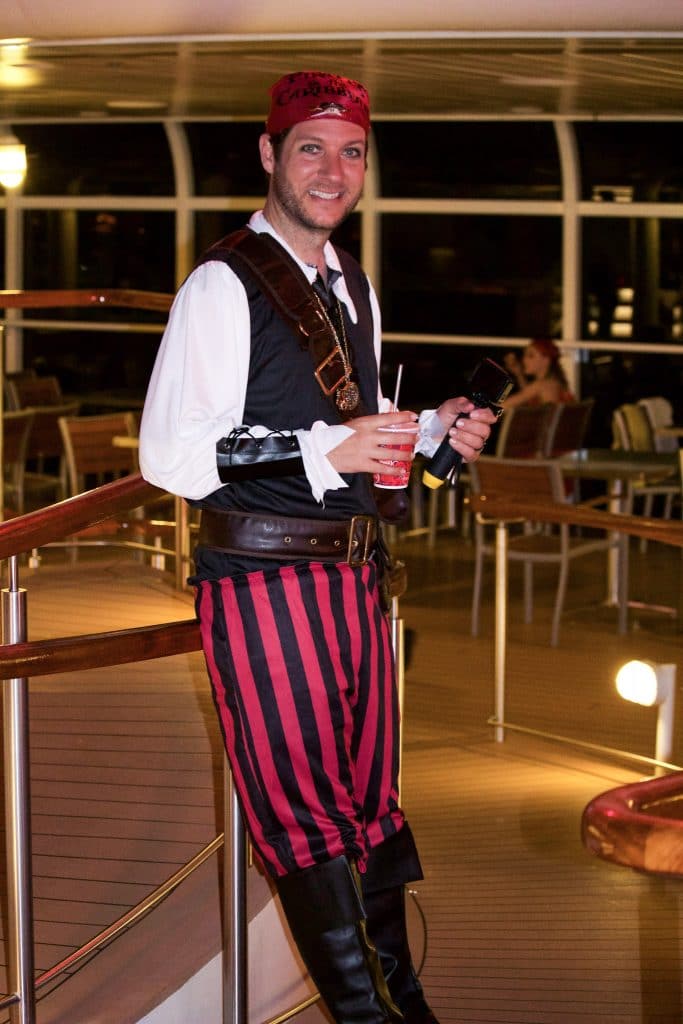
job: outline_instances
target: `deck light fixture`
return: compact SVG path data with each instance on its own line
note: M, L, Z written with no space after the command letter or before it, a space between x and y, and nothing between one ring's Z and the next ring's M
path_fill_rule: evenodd
M642 660L632 660L623 665L619 670L616 677L616 690L626 700L649 707L654 705L658 707L655 753L655 761L669 763L672 755L675 699L675 686L676 666L672 664L658 664Z
M5 188L10 190L18 188L23 184L26 174L27 166L26 149L6 125L0 125L0 182Z

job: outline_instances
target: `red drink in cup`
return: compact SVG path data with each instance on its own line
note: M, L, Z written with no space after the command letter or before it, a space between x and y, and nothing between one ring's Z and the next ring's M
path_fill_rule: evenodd
M408 459L395 460L390 458L381 460L383 464L401 469L400 475L390 475L378 472L373 475L374 485L380 488L391 489L401 489L407 487L409 480L412 463L412 455L415 444L415 440L411 443L392 444L388 442L384 447L395 450L411 453ZM403 433L410 433L417 436L418 427L411 422L407 424L398 424L379 429L386 432Z

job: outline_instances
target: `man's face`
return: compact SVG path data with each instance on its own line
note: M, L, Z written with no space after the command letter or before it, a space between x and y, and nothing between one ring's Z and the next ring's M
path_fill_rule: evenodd
M357 203L362 191L365 172L366 140L363 130L353 123L328 119L312 119L294 125L285 138L276 162L269 137L265 135L261 137L261 156L264 168L271 175L269 200L277 209L279 214L299 227L329 233L346 219Z

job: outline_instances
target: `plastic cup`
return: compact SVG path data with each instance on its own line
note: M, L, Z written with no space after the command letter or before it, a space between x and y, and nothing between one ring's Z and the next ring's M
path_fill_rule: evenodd
M407 460L397 460L391 459L381 460L382 464L399 468L401 471L400 475L390 475L379 472L373 473L373 482L376 487L387 489L403 489L408 486L412 464L412 454L414 450L415 442L411 444L388 444L382 446L388 449L411 453L411 458ZM409 433L414 432L417 436L417 427L398 424L378 429L388 432Z

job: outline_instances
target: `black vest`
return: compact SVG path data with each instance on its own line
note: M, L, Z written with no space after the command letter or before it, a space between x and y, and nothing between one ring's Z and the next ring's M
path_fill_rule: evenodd
M217 243L199 261L223 259L239 277L247 293L251 323L249 372L243 420L245 425L261 424L277 430L310 429L318 419L330 424L344 422L332 398L325 396L314 376L313 360L301 340L277 313L241 261L230 259L230 250ZM201 503L207 505L313 518L345 519L360 513L374 514L376 510L368 474L357 473L343 476L349 487L326 491L323 506L313 499L309 483L304 474L278 478L261 478L227 484ZM378 376L373 343L373 329L368 280L357 262L344 250L337 250L347 287L357 311L358 321L354 326L342 304L345 327L353 366L353 379L358 383L365 412L377 413Z

